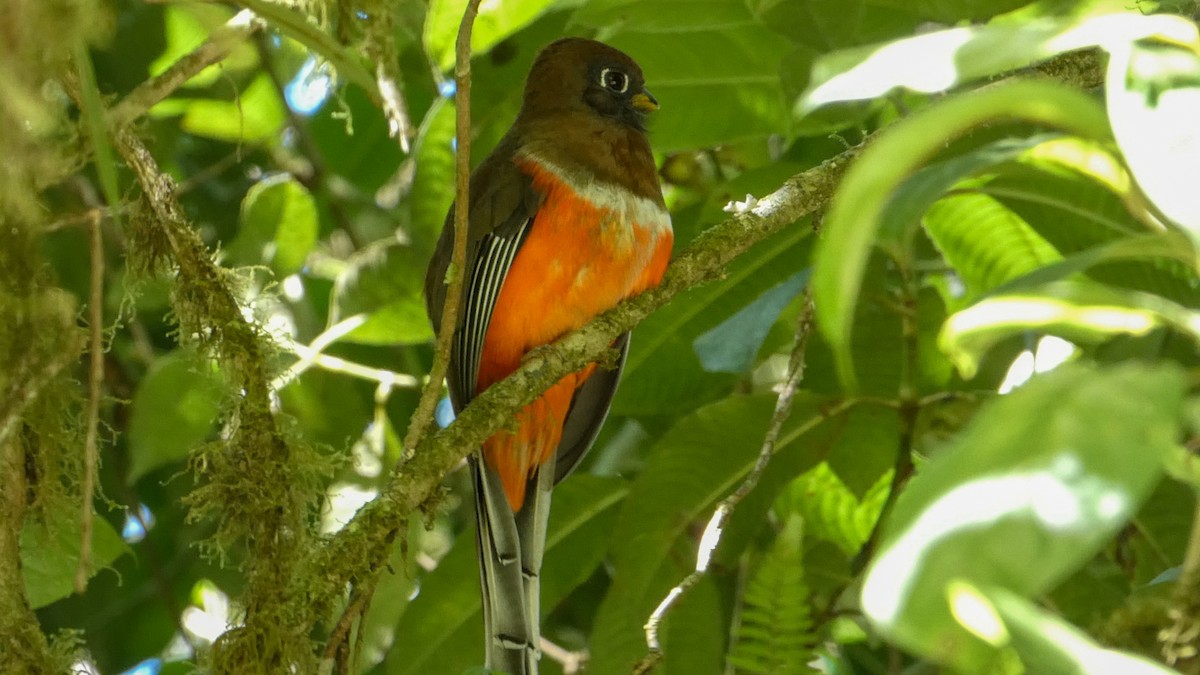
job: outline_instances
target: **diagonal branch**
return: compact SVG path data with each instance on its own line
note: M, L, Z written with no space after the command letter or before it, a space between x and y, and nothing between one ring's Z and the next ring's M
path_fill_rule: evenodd
M169 96L182 85L207 67L224 59L247 38L261 28L262 24L250 10L242 10L210 35L199 47L177 61L164 72L145 81L112 108L109 119L113 128L123 127L147 112L156 104Z

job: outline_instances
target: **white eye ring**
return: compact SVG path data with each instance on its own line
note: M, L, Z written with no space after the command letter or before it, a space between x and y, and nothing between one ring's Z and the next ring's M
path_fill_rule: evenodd
M628 90L629 84L629 76L618 70L611 68L603 68L600 74L600 85L604 88L619 94L623 94ZM616 78L613 82L609 81L612 76Z

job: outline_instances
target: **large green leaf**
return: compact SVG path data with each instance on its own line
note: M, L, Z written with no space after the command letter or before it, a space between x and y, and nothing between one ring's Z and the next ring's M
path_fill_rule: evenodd
M733 396L700 409L683 418L654 446L650 459L625 502L612 542L613 585L600 607L591 641L592 667L598 672L627 672L645 650L640 627L677 578L662 575L680 538L686 537L697 520L707 519L714 504L732 491L754 465L775 400L773 395ZM881 423L873 407L856 407L849 412L834 399L800 394L779 438L775 454L757 488L744 500L727 527L727 532L742 530L741 546L748 541L747 531L762 526L762 516L789 480L826 457L861 442L860 434ZM721 550L733 544L725 538ZM851 419L857 413L868 417Z
M893 190L918 167L942 148L945 142L990 119L1011 117L1065 129L1089 138L1106 138L1109 132L1102 110L1087 96L1058 84L1017 80L951 98L899 122L878 138L848 171L829 208L822 239L817 248L812 284L818 324L834 349L839 375L850 387L855 385L849 346L851 324L866 264L884 207Z
M1017 277L1061 258L1058 252L1018 216L993 198L983 194L968 193L946 196L931 206L923 221L925 230L948 262L959 274L971 295L977 296Z
M186 351L176 350L156 360L140 383L132 402L128 433L129 450L131 457L128 480L132 483L158 467L183 460L192 448L205 439L213 429L220 410L224 387L221 376L212 366Z
M40 514L28 514L21 530L20 541L21 564L26 594L32 607L39 608L72 594L79 559L82 530L78 505L62 501L56 502ZM89 578L129 550L113 527L100 514L93 514L92 547L93 567Z
M433 572L420 580L420 593L405 611L396 627L396 647L389 653L387 673L456 673L483 661L483 631L476 549L473 533L465 532ZM587 580L601 561L617 515L617 507L629 489L624 480L577 474L555 489L546 544L546 557L541 576L542 616L546 616L572 590Z
M662 152L704 147L787 132L791 116L783 96L780 71L784 56L792 50L787 40L758 22L742 0L624 0L620 2L590 2L580 8L572 21L588 28L612 30L604 41L636 58L645 73L647 86L663 106L650 118L651 138L655 149Z
M236 264L269 264L278 278L300 271L308 254L316 244L319 226L316 202L306 188L291 176L280 174L265 179L255 184L247 193L242 203L238 235L230 244L227 252Z
M959 436L921 468L896 503L862 589L863 610L880 632L903 647L947 663L966 672L983 672L997 657L995 640L963 628L963 607L957 604L956 584L995 585L1026 597L1044 593L1088 559L1134 514L1162 473L1162 460L1174 445L1185 382L1180 370L1167 366L1129 365L1100 370L1070 364L1033 380L1011 394L991 401Z
M335 323L359 314L366 315L366 322L344 337L345 341L379 345L424 343L433 337L433 332L426 315L423 293L424 270L428 262L426 255L411 246L384 241L365 248L352 257L352 263L336 280L329 323Z

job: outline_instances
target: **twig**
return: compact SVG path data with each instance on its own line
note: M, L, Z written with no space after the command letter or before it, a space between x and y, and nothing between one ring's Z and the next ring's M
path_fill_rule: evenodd
M650 616L644 627L649 652L634 669L635 674L650 673L662 660L663 652L659 637L659 628L668 613L685 594L700 581L707 572L713 555L719 545L725 523L739 503L754 489L775 452L776 441L783 425L790 415L792 401L804 373L806 345L812 328L813 310L810 294L806 288L804 303L797 322L793 349L784 382L780 390L776 405L755 465L737 488L720 503L709 520L700 541L695 568L683 581L671 589Z
M468 229L471 124L470 117L471 66L470 61L471 35L480 0L469 0L457 35L455 75L456 85L455 101L456 109L456 194L454 210L454 246L448 274L449 282L435 344L435 355L428 382L410 421L403 445L405 456L410 457L432 422L448 366L449 355L464 286Z
M361 623L366 617L366 612L383 567L370 577L367 583L357 588L354 594L331 633L323 654L321 668L323 672L331 672L338 659L338 655L349 638L350 632L356 619L360 622L359 633L361 637Z
M104 265L103 242L101 230L102 219L99 212L94 212L90 233L90 294L88 311L89 331L89 355L90 365L86 423L84 473L82 491L82 519L80 553L74 581L75 591L80 594L86 590L92 559L93 506L98 458L97 441L101 388L104 372L102 337L103 331L103 285Z
M385 369L371 367L322 353L311 346L289 340L280 345L285 349L299 356L300 360L273 381L271 386L274 391L280 390L309 368L314 365L329 371L336 372L375 382L390 387L414 388L419 384L418 377Z
M115 127L123 127L144 114L157 103L164 99L205 68L224 59L244 40L261 28L261 23L250 10L242 10L210 35L208 39L193 51L181 58L160 75L147 79L110 110L109 123Z
M589 655L586 651L571 651L553 642L542 636L539 643L543 655L560 665L564 675L576 675L583 671Z

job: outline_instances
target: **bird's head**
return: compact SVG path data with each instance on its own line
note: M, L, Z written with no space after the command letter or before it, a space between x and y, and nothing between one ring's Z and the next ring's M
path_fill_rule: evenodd
M584 112L606 118L639 131L645 131L645 116L658 108L658 101L646 90L642 70L635 61L624 53L597 41L581 38L565 38L550 44L539 53L532 67L526 84L521 117L542 117L564 112L571 113Z

